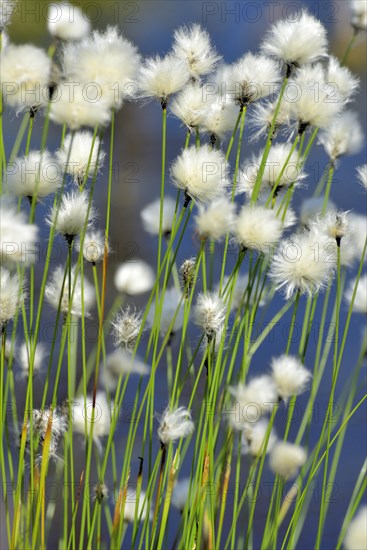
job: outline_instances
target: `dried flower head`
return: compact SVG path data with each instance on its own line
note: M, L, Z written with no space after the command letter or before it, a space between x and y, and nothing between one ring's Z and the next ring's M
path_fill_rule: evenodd
M112 325L112 331L114 338L115 344L126 351L133 351L141 330L142 322L142 314L132 310L128 305L126 308L121 310L120 314L117 315Z
M196 262L196 258L189 258L184 261L180 267L181 285L184 291L186 299L190 296L191 291L194 280Z
M49 453L47 458L59 459L58 452L64 434L68 427L68 418L61 406L53 409L51 407L43 410L33 409L32 412L32 426L33 430L31 435L31 423L29 419L27 422L27 445L29 445L30 437L32 436L36 436L42 449L35 459L38 464L42 461L43 453L43 449L48 431L50 431Z
M50 226L54 226L55 230L59 233L66 239L68 243L71 243L78 234L86 227L90 227L96 217L96 213L93 207L89 203L89 195L85 192L78 193L74 192L70 192L62 197L60 206L56 205L51 209L47 222Z
M166 445L179 439L187 437L193 433L195 427L189 410L184 407L179 407L175 409L170 409L168 406L163 413L160 419L160 424L158 430L158 435L160 440L163 445Z
M286 479L288 479L296 476L300 467L301 467L305 464L307 457L306 451L302 447L283 441L278 441L271 452L269 464L272 471L276 474Z
M144 293L152 289L155 281L155 277L154 272L150 266L142 260L136 259L133 261L122 263L117 270L115 274L114 281L116 289L121 293L131 295L131 296Z
M188 83L190 76L190 70L187 62L180 59L175 55L169 54L162 58L158 56L145 59L140 71L138 79L140 94L143 98L153 98L157 99L161 102L162 108L166 108L170 96L178 92Z

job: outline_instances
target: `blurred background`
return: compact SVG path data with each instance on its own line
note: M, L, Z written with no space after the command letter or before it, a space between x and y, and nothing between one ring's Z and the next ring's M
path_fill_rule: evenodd
M349 2L345 0L299 2L231 1L149 0L145 1L101 0L81 0L73 4L83 7L96 28L102 29L109 25L117 25L124 35L136 44L144 57L170 51L174 29L184 24L199 22L208 30L217 49L227 63L233 62L249 50L257 51L265 32L274 20L288 16L304 7L321 20L328 30L331 54L341 57L351 36ZM113 275L118 263L139 256L155 266L156 259L156 240L143 232L140 216L141 208L160 195L160 156L161 108L156 102L145 104L128 104L117 114L115 163L111 220L111 244L113 251L110 262L107 307L111 305L115 297ZM348 428L325 531L323 550L333 550L341 522L362 463L366 455L365 409L354 416ZM52 43L47 31L47 15L48 1L23 0L18 2L18 7L8 31L11 43L31 42L46 49ZM358 155L344 158L338 167L333 183L331 198L338 208L366 214L366 193L356 181L355 168L366 162L366 150ZM362 33L348 59L348 65L361 79L360 92L352 106L360 115L366 128L366 36ZM327 159L321 145L314 148L306 170L308 190L295 193L294 206L298 210L303 197L311 195L327 163ZM361 317L353 315L352 322L340 377L341 389L358 357L362 334ZM169 181L168 168L184 144L185 130L175 118L168 117L167 193L175 197L175 192ZM271 357L284 352L285 338L280 332L280 337L268 342L259 349L251 367L252 374L266 371ZM297 548L308 550L315 539L322 486L316 490L307 523ZM21 120L10 110L5 111L5 147L9 154ZM95 203L101 212L100 220L103 224L108 174L106 166L98 179L95 192ZM328 368L315 413L315 426L322 422L330 386L330 372ZM197 253L198 244L191 230L179 253L178 262ZM268 493L265 487L257 509L257 529L261 530L268 503ZM48 145L49 150L54 151L60 144L61 128L51 124ZM167 389L163 382L157 389L156 411L161 412L167 404ZM242 151L242 161L263 146L262 142L253 144L245 140ZM42 119L39 115L36 120L32 141L32 149L40 146ZM315 336L310 344L305 363L311 369L317 341ZM128 427L122 425L116 451L123 453L123 439ZM270 318L283 302L283 297L277 296L268 313ZM50 207L48 201L39 207L37 215L42 219ZM67 396L66 381L60 388L60 402ZM54 312L46 310L45 323L54 318ZM285 414L278 417L280 434L285 420ZM109 149L109 131L104 138L104 150ZM297 402L301 411L307 400L307 396ZM298 319L302 319L305 304L303 300ZM42 247L46 247L47 234L44 230ZM137 306L144 306L143 298L135 301ZM296 420L292 429L295 434L299 426ZM264 483L272 478L266 471ZM319 312L319 307L314 321L317 326ZM19 393L25 390L20 383ZM135 395L134 381L131 395ZM165 364L158 367L164 372ZM244 461L244 473L248 467ZM168 533L169 540L175 534ZM286 317L283 324L290 323Z

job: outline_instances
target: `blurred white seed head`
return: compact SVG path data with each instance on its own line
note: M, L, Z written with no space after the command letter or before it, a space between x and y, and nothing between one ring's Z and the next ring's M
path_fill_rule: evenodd
M247 248L252 250L256 250L262 253L269 253L282 236L283 228L281 219L277 218L275 210L269 209L260 205L244 205L237 218L235 226L235 239L243 248Z
M141 212L141 217L144 229L149 233L153 235L159 235L160 225L160 199L157 199L143 208ZM162 235L168 235L171 233L176 207L176 201L167 195L163 202L162 227Z
M2 87L3 100L9 105L20 110L29 109L34 112L39 108L47 104L49 99L49 85L51 78L51 60L44 50L35 46L28 44L22 45L9 45L1 52L0 61L0 80Z
M90 317L90 312L95 303L95 291L94 287L85 276L83 282L79 271L76 278L76 266L72 267L71 288L71 315L81 318L83 314L83 309L82 305L84 305L84 315ZM69 284L67 275L64 283L65 268L62 266L58 266L51 275L45 289L45 295L46 299L53 308L57 310L59 306L61 296L60 311L66 316L69 310Z
M141 329L142 321L142 314L133 310L128 306L121 310L112 324L112 332L114 337L115 345L120 347L123 350L132 352L133 351Z
M262 45L262 51L267 54L273 56L282 61L290 67L298 67L308 63L312 63L326 56L328 46L326 30L321 22L305 11L301 12L301 16L298 12L293 19L280 20L273 24L266 36Z
M207 132L213 138L223 139L227 133L231 132L234 130L238 116L238 108L234 103L224 101L220 94L213 96L207 101L201 126L201 132Z
M351 281L350 282L345 292L345 298L348 305L352 303L354 293L355 291L355 296L353 306L353 311L359 313L367 314L367 275L362 275L359 280L357 286L357 280L356 278Z
M130 523L134 523L136 518L137 522L144 522L149 515L149 520L152 520L152 511L148 507L148 498L143 490L141 490L139 495L139 499L137 501L136 486L127 489L127 496L124 508L124 514L123 518L124 522Z
M172 335L174 334L182 328L184 320L184 301L182 296L182 292L173 287L165 290L165 292L162 305L160 307L160 315L158 323L159 329L162 336L165 336L169 330ZM150 308L147 317L148 324L152 327L154 326L156 311L155 304L153 303Z
M281 79L280 68L277 62L266 56L248 53L232 65L229 71L228 78L228 92L236 103L242 107L275 93L279 87Z
M321 215L323 209L324 201L324 195L319 197L311 197L306 199L302 202L301 207L299 219L302 226L309 227L311 221L316 217ZM333 202L329 199L327 203L326 212L336 212L336 208Z
M326 213L324 216L320 215L310 222L309 227L314 233L315 235L319 234L323 237L329 238L339 246L340 246L343 237L348 234L349 227L348 212L338 211L336 213L332 212Z
M229 386L228 389L233 397L233 407L229 419L231 427L236 430L243 430L247 423L253 423L259 421L264 414L270 413L275 405L278 401L278 395L275 383L271 376L266 375L262 375L251 380L246 384L240 383L236 386Z
M219 240L227 235L226 234L233 231L235 223L235 212L236 208L234 203L228 197L222 197L211 202L205 207L199 204L199 211L195 218L196 226L199 234L203 239L210 238L215 240Z
M193 432L195 427L189 410L184 407L179 407L175 409L171 409L167 407L160 418L160 424L158 430L158 436L162 444L165 445L176 440L190 436Z
M359 261L361 260L367 236L367 216L350 212L348 217L350 229L351 238L348 243L353 245L354 251L353 255L354 259ZM365 262L367 259L367 253L364 258Z
M360 507L358 511L352 520L348 528L344 541L344 545L346 550L364 550L367 546L367 505ZM366 16L367 19L367 13Z
M51 210L47 219L47 223L51 226L54 226L56 231L62 235L68 242L72 242L75 237L82 231L85 226L90 227L96 216L96 212L92 206L89 207L89 195L85 192L78 193L74 192L70 192L70 193L63 195L60 206L55 205Z
M132 296L144 293L152 289L155 281L155 277L154 272L150 266L145 262L143 260L135 259L136 260L123 263L119 266L115 273L114 280L115 286L118 292Z
M183 61L173 54L169 54L162 58L158 56L145 59L143 64L140 69L138 79L140 95L144 98L155 98L161 102L162 107L166 107L170 96L178 92L188 83L190 76L190 70L187 62Z
M271 368L272 366L272 377L276 385L278 394L285 402L291 397L300 395L306 390L308 383L312 376L311 374L296 357L283 355L272 359Z
M363 147L365 136L357 113L351 111L347 111L342 113L332 122L328 128L319 135L319 141L323 146L330 159L333 161L344 155L350 155L357 154Z
M13 202L3 198L0 202L0 257L1 263L10 267L22 262L27 265L34 262L36 258L36 254L39 230L37 226L33 224L29 224L26 216L23 212L19 212Z
M4 29L10 21L14 10L15 5L15 1L13 0L0 0L0 32L4 33Z
M276 186L276 193L287 188L291 185L298 186L306 176L302 169L302 165L299 163L297 151L291 151L293 145L289 143L281 143L272 145L265 166L261 184L261 190L267 192ZM243 192L251 196L254 189L260 168L263 155L263 150L250 161L245 162L241 169L239 176L239 182L237 188L237 192Z
M47 17L47 25L49 33L55 38L66 41L76 41L81 40L89 34L91 29L91 24L86 14L78 7L67 2L65 2L58 4L54 3L49 6Z
M367 31L367 0L350 0L351 16L351 22L353 27L358 31Z
M200 202L208 202L222 196L229 184L229 165L221 151L213 150L207 145L204 145L199 148L192 146L181 153L172 166L171 171L171 176L176 187L185 191L189 197Z
M105 387L111 392L115 390L117 386L120 375L121 376L129 374L136 374L140 376L149 375L150 369L141 359L134 357L128 352L122 349L118 349L106 355L106 365L101 365L100 370L101 374L101 378Z
M172 505L180 511L183 511L187 502L189 497L190 485L191 481L190 478L183 478L185 479L178 480L175 484L172 493L172 497L171 499Z
M174 36L173 50L176 56L187 63L192 78L197 79L213 71L221 58L216 52L211 43L210 37L207 31L201 28L200 24L194 24L189 27L181 27L175 31Z
M271 264L270 276L279 289L283 289L287 300L297 291L311 295L324 289L331 279L335 269L336 263L336 256L330 248L331 244L330 238L326 238L314 232L301 232L288 239L284 239L280 244Z
M328 63L326 69L326 82L330 85L331 99L336 100L339 96L342 101L348 102L351 101L358 90L359 86L359 78L354 75L347 67L343 66L337 58L333 56L329 56Z
M112 106L119 109L125 99L136 96L138 90L137 77L140 65L140 56L136 47L127 39L121 36L117 27L110 26L104 31L94 31L91 36L78 43L70 43L64 48L62 62L64 72L68 80L78 82L83 81L87 86L94 87L99 97L106 100Z
M278 441L271 452L270 457L269 464L272 471L282 477L288 479L296 476L299 469L305 464L307 457L306 451L302 447L288 442Z
M58 452L60 446L64 435L68 427L68 418L61 406L54 409L48 408L43 410L33 409L31 413L32 415L32 419L33 433L38 435L41 448L42 449L49 429L51 433L51 437L49 445L49 453L48 458L51 458L55 460L59 459ZM30 432L30 422L28 419L27 426L27 444L29 444ZM38 463L42 461L42 451L36 458L36 462Z
M9 270L2 266L0 269L0 326L1 328L5 327L7 323L13 319L21 305L21 304L24 299L23 285L21 284L17 273L11 274Z
M4 186L7 192L15 196L20 196L32 198L33 196L40 197L44 197L56 191L62 185L62 168L49 152L46 150L41 153L41 151L30 151L26 157L17 157L12 164L8 164L5 176Z
M226 306L217 293L210 292L200 293L195 304L194 313L195 324L199 326L205 334L208 340L211 341L223 328L226 315Z
M94 174L102 167L106 154L100 147L100 139L97 135L94 140L92 132L87 131L79 131L72 136L70 133L65 138L63 145L56 153L57 158L66 173L72 176L75 183L82 186L88 174L88 178L93 178Z
M76 401L73 402L73 430L77 433L82 435L87 438L90 436L92 419L93 421L93 440L99 452L102 453L102 446L101 439L109 434L111 425L111 419L113 412L109 404L105 393L99 390L96 395L94 418L93 417L93 396L87 396L85 400L84 396L79 396Z
M265 451L267 455L273 448L277 440L275 429L271 428L268 440L266 446L266 451L265 446L269 424L268 420L261 418L258 422L246 423L242 432L242 436L241 440L242 446L241 450L242 454L247 454L257 458L262 455Z
M367 164L365 164L357 168L357 176L360 183L367 191Z
M23 342L19 349L19 363L21 370L21 378L28 378L30 369L30 365L32 358L33 351L27 343ZM45 345L41 342L37 344L34 355L33 368L33 375L39 374L43 370L46 357L47 357L47 350Z
M254 106L250 117L250 126L254 129L254 133L251 140L255 141L264 136L267 136L271 128L276 112L278 100L266 100L268 101L259 102ZM291 103L283 97L281 101L275 122L273 133L273 138L282 128L289 126L291 113Z
M104 256L105 248L105 234L99 230L86 233L83 243L83 256L86 261L94 265L102 260ZM75 244L76 251L80 251L80 242L79 240ZM107 252L109 252L109 246L107 242Z
M78 82L64 82L58 86L58 92L57 101L53 101L50 110L50 117L54 122L62 125L66 124L69 129L73 131L79 130L83 126L85 126L93 128L97 126L107 126L111 119L111 103L110 98L103 96L97 98L95 87L92 89L78 79Z

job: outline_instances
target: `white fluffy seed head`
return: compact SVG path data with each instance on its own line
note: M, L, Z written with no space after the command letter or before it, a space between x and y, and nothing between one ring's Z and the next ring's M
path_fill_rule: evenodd
M350 0L351 16L351 22L353 27L358 31L367 31L367 0Z
M64 171L73 177L74 182L79 185L83 185L87 176L92 179L94 174L102 167L106 154L100 147L100 139L97 135L94 140L92 132L87 131L79 131L72 136L71 134L66 135L62 148L57 151L56 155L59 162L62 166Z
M120 376L131 374L136 374L140 376L149 375L150 369L141 359L134 357L128 352L122 349L118 349L106 355L106 365L101 365L100 369L102 381L106 388L111 392L116 389Z
M297 396L304 392L312 375L297 358L292 356L283 355L273 359L271 364L272 370L272 377L276 385L279 396L286 402L290 397Z
M114 338L115 344L124 350L132 352L134 348L141 329L142 319L142 315L138 312L134 311L128 306L119 313L112 324L112 331Z
M154 272L150 266L142 260L136 259L134 261L123 263L120 265L115 274L114 281L116 289L121 293L133 296L144 293L152 289L155 281L155 277Z
M266 56L249 53L244 55L241 59L234 63L229 70L228 79L228 93L238 105L244 106L275 93L279 87L281 79L280 69L278 63Z
M139 89L141 97L146 98L154 98L160 101L163 107L166 107L168 101L170 96L180 91L188 83L190 76L189 68L186 62L174 55L170 54L162 58L158 56L145 59L138 76Z
M200 24L194 24L189 27L181 27L175 31L174 36L173 50L176 56L186 62L189 68L190 76L195 79L212 72L215 68L221 58L216 52L212 45L208 32L201 28Z
M265 448L267 433L269 430L269 424L268 420L262 418L258 422L246 423L242 432L241 444L241 450L242 454L248 454L254 457L258 457L264 454L264 451L267 455L271 451L277 441L277 437L274 429L271 429L267 443Z
M44 197L56 191L62 185L62 177L63 171L60 165L47 150L42 152L38 151L30 151L26 157L16 158L13 163L8 164L5 176L4 186L7 192L15 196L20 196L32 198L33 196L40 197Z
M94 85L92 89L86 84L81 84L78 78L78 82L64 82L58 86L58 94L57 101L53 101L50 110L50 118L55 122L59 124L66 124L69 129L73 131L78 130L83 126L92 127L101 126L105 126L111 121L111 103L110 98L98 95Z
M348 111L342 113L334 119L326 131L322 132L319 136L319 141L323 146L330 159L333 161L344 155L351 155L356 154L362 149L364 142L364 133L357 113Z
M280 143L272 146L269 153L265 166L260 189L266 193L275 187L277 192L287 188L291 185L298 186L306 176L302 169L302 165L299 163L297 150L292 152L292 145L289 143ZM254 189L260 168L263 155L263 150L259 154L250 161L245 162L241 169L239 177L239 183L237 189L238 192L244 192L250 197Z
M162 336L166 336L169 331L171 335L173 335L182 328L184 320L184 302L182 292L173 287L172 288L166 289L160 311L160 315L158 323L160 332ZM147 318L147 322L152 328L154 325L156 308L153 303L149 310Z
M309 227L312 220L318 216L321 216L324 204L324 195L319 197L311 197L303 201L301 205L300 216L300 224L305 227ZM336 208L334 204L331 200L328 200L326 210L327 213L336 212Z
M211 340L222 330L226 315L226 306L218 294L210 292L200 293L198 296L194 310L194 314L195 324L199 326L205 334L208 340Z
M269 100L262 102L258 102L253 108L250 119L250 126L254 129L254 133L251 139L255 141L262 137L264 137L268 135L272 125L276 112L278 101ZM290 125L291 107L291 103L283 97L281 101L275 122L273 133L273 137L277 135L279 131Z
M291 117L297 125L298 132L302 133L310 126L317 128L324 129L328 127L343 110L345 102L341 96L335 91L335 87L328 84L325 77L325 71L321 64L313 66L305 66L298 70L294 80L289 81L285 91L285 98L290 104L290 109Z
M309 227L314 234L316 235L320 234L322 237L330 239L335 242L340 246L342 238L348 234L349 227L348 212L339 211L337 212L331 212L327 213L323 216L319 214L315 219L310 221Z
M85 317L90 317L90 312L95 303L95 291L94 287L85 276L82 282L80 270L76 276L77 271L76 266L73 266L71 276L71 289L70 293L71 301L71 308L70 312L72 316L81 318L83 315L83 308ZM66 316L69 310L69 287L68 274L65 278L65 266L58 266L51 275L45 290L45 296L50 305L55 309L58 310L60 302L60 311Z
M346 550L365 550L367 547L367 506L365 505L360 508L351 522L348 528L344 541L344 545ZM367 19L367 14L365 15L366 19ZM365 25L367 26L367 22Z
M21 284L17 273L11 274L9 270L2 266L0 269L0 327L2 328L10 321L14 318L24 298L23 285Z
M89 437L91 429L91 422L94 421L93 428L93 438L99 450L101 450L101 446L100 439L108 435L111 427L111 416L113 413L109 404L105 393L99 390L96 395L94 417L92 417L93 405L93 396L87 396L85 401L85 397L81 396L73 403L73 430L77 433L87 437Z
M47 24L49 33L55 38L66 41L76 41L81 40L89 34L91 29L91 24L86 14L78 7L67 2L63 2L62 4L52 4L49 6L47 18Z
M29 374L33 351L25 341L19 348L19 364L21 368L21 378L27 378ZM33 368L33 375L39 374L43 369L45 365L45 360L47 356L47 351L45 346L42 342L37 344L36 349L34 353Z
M282 477L288 479L296 476L300 467L304 465L307 459L307 453L302 447L283 441L278 441L271 452L269 464L272 471Z
M1 263L11 267L19 263L28 264L32 263L36 260L36 256L39 231L37 225L29 224L26 215L22 212L18 212L16 206L9 200L4 198L0 202L0 255Z
M201 127L201 131L208 133L216 138L223 139L228 132L233 132L238 116L238 107L234 104L230 102L225 102L219 94L211 98L206 104L203 120Z
M276 211L260 205L246 205L242 207L235 224L235 239L242 247L258 251L265 254L270 252L277 243L281 237L283 232L283 225L281 219L276 217Z
M359 280L357 286L357 279L353 279L349 284L345 292L345 298L349 306L352 303L354 292L355 296L353 306L353 310L354 312L366 314L367 312L367 275L362 275Z
M312 63L326 56L328 46L326 30L321 22L305 11L300 14L298 12L293 19L281 20L277 21L269 30L262 44L262 51L267 54L273 56L287 64L290 68L293 66L298 67L308 63Z
M189 82L177 96L173 100L171 106L171 111L190 131L201 127L205 120L205 115L207 106L207 102L205 100L205 94L203 86L198 82Z
M4 32L4 29L10 21L15 7L15 3L14 0L0 0L0 32Z
M150 521L154 518L151 510L149 508L148 498L143 490L141 490L139 495L139 499L137 499L136 487L135 485L131 487L128 487L126 500L124 508L123 521L127 523L144 522L148 516Z
M279 289L283 289L287 300L296 292L298 291L302 294L306 293L310 296L324 289L332 277L336 266L335 246L329 238L322 237L321 235L306 231L296 234L292 237L281 242L272 262L270 272L270 276Z
M348 68L340 64L340 62L335 56L330 56L326 70L326 81L331 87L332 98L335 100L338 95L342 99L340 100L347 102L351 100L358 90L359 86L359 78L354 75Z
M203 239L210 238L215 240L219 240L224 237L229 233L233 231L235 224L235 205L230 198L224 197L212 201L207 207L199 205L199 211L195 218L196 225L198 232Z
M117 27L109 26L104 32L94 31L92 35L81 42L68 44L64 49L62 63L64 73L69 81L81 82L96 88L101 96L115 108L119 108L125 99L136 96L138 90L137 77L141 60L136 47L128 40L120 35Z
M144 229L149 233L153 235L159 235L160 225L160 199L156 199L151 203L144 207L141 213L141 217ZM176 207L176 201L167 195L163 202L162 225L162 235L168 235L171 233Z
M27 45L9 45L1 52L0 63L0 80L2 87L3 100L12 107L23 109L27 109L36 110L40 107L46 105L49 99L49 91L48 87L51 79L51 60L44 50L35 46L26 44Z
M361 185L367 190L367 164L365 164L357 168L357 177Z
M230 414L230 423L233 429L242 431L248 423L253 423L259 421L263 415L271 412L278 401L278 395L276 386L271 376L263 375L250 380L247 384L240 383L236 386L229 386L228 389L233 397L233 408Z
M183 511L187 502L189 497L190 487L191 482L190 478L186 478L177 481L174 486L172 493L172 497L171 501L173 506L180 511Z
M103 232L99 230L86 233L83 243L83 256L86 261L94 265L102 260L104 256L105 248L105 236ZM77 251L80 251L80 243L79 239L76 243L75 247ZM107 242L107 253L109 250L109 246Z
M50 226L54 226L56 231L65 237L68 242L70 242L82 231L85 226L90 227L96 217L96 213L93 207L89 207L89 195L85 192L78 193L74 192L70 192L62 197L60 206L54 206L51 210L47 222Z
M190 411L184 407L179 407L175 409L170 409L168 406L163 413L160 419L160 424L158 430L158 436L162 444L166 445L179 439L187 437L194 432L194 423L192 420Z
M221 151L213 150L207 145L204 145L199 148L192 146L181 153L172 166L171 171L171 176L176 187L185 191L190 198L205 203L222 196L229 184L229 165Z

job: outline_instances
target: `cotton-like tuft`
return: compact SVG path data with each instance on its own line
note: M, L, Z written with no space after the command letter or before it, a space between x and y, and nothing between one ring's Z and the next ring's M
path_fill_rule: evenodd
M80 186L86 183L86 178L93 178L96 171L100 170L103 164L106 154L100 147L100 140L97 135L94 140L92 132L87 131L81 131L74 134L74 137L70 134L66 135L63 145L56 153L57 158L66 173L72 176L75 183Z
M330 88L331 97L334 101L340 97L341 100L346 102L351 101L358 90L359 86L359 78L354 75L347 67L343 66L337 58L330 55L326 69L326 80Z
M314 62L326 56L328 46L327 33L325 28L320 21L305 11L300 14L298 12L292 19L280 20L274 23L268 32L262 44L262 51L268 55L273 56L287 64L289 68L297 67Z
M193 146L183 151L173 164L171 170L171 176L176 187L185 191L190 198L200 202L207 203L223 195L229 185L229 165L222 151L212 150L207 144L197 148Z
M114 338L115 344L121 348L122 350L131 352L133 351L141 329L142 321L142 315L138 312L134 311L128 306L119 313L112 324L112 331Z
M367 191L367 164L365 164L357 168L357 176L360 183Z
M168 101L171 96L183 89L188 82L190 77L190 71L187 63L174 55L170 54L162 58L158 56L145 59L138 76L139 90L141 97L146 98L154 98L160 101L163 108L167 106Z
M229 420L233 429L242 431L246 427L247 423L253 423L259 421L263 415L271 412L278 401L278 395L275 383L271 376L266 375L262 375L251 380L246 384L240 383L236 386L229 386L228 389L234 399L232 411Z
M348 528L344 541L344 545L346 550L365 550L367 547L367 505L360 507L358 511L352 520Z
M47 20L47 25L49 33L55 38L66 41L76 41L81 40L89 34L91 29L91 24L86 14L78 7L67 2L63 2L62 4L51 4L48 9Z
M2 328L6 326L6 324L14 318L24 299L23 287L16 272L11 274L9 270L2 266L0 269L0 327Z
M302 394L306 389L309 381L312 376L311 374L296 357L284 355L273 359L271 364L272 370L272 377L276 385L279 396L285 401L292 397Z
M120 376L135 374L142 376L149 375L150 369L141 359L132 356L129 352L122 349L118 349L106 355L106 365L101 365L100 369L101 379L106 388L111 392L116 389Z
M4 33L4 28L7 26L11 19L15 6L15 1L13 0L0 0L0 33Z
M166 445L177 440L190 436L194 431L195 427L191 417L190 411L183 407L179 407L175 409L166 408L160 419L160 424L158 430L158 436L162 444Z
M29 224L25 213L18 211L15 205L9 199L3 198L0 202L0 255L1 263L12 268L15 264L22 263L27 265L36 261L38 248L39 230L37 226L33 224Z
M352 302L354 291L355 293L355 297L353 305L353 311L357 313L367 314L367 274L361 276L356 287L357 279L353 279L349 284L345 292L345 298L348 305L350 305Z
M356 31L367 31L367 0L350 0L351 16L351 21L352 25Z
M160 225L160 199L156 199L156 200L144 207L141 213L141 217L145 231L153 235L159 235ZM167 236L171 233L176 207L176 201L167 195L163 202L162 229L162 234Z
M135 259L135 260L121 264L116 271L114 279L115 286L118 292L132 296L144 293L152 289L155 281L155 275L153 270L147 263L142 260Z
M223 301L216 293L206 292L207 293L202 293L198 296L194 310L194 314L195 324L200 327L207 337L208 341L211 341L223 328L226 315L226 307Z
M205 207L200 205L199 208L199 212L195 218L196 225L199 235L204 239L209 238L215 240L220 240L233 230L235 225L235 205L228 197L223 197L213 201Z
M60 233L68 242L72 242L75 237L86 227L90 227L96 217L96 213L93 207L89 205L89 195L85 192L80 193L73 192L63 195L60 206L53 206L47 219L47 223L55 228L56 232Z
M96 395L94 414L94 418L92 417L93 405L93 397L91 396L83 397L85 396L80 396L73 401L73 431L85 437L89 438L91 430L91 424L93 418L93 440L99 452L102 453L102 444L101 439L105 437L109 434L111 427L111 420L113 412L104 392L98 391Z
M288 479L296 476L300 467L301 467L305 464L307 457L306 451L300 446L289 443L290 442L278 441L275 445L272 451L271 451L269 464L272 471L276 474L286 479Z
M174 286L165 290L162 306L159 302L160 315L158 324L161 335L165 337L169 330L171 335L173 335L182 328L184 320L184 302L181 291L177 290ZM153 328L156 311L155 304L152 304L147 315L147 323Z
M105 250L105 235L101 230L89 232L85 235L83 242L83 256L86 261L94 265L102 260L104 256ZM78 240L75 247L77 251L80 251L80 241ZM107 252L109 251L109 247L107 242Z
M257 422L247 423L242 432L242 443L241 450L242 454L248 454L254 457L261 456L265 452L268 454L272 449L277 441L277 437L274 429L270 429L270 432L266 447L266 452L265 449L265 443L269 426L269 422L265 419L261 419Z
M90 312L95 303L95 289L84 275L83 282L80 272L76 275L77 271L76 266L73 266L71 276L71 287L70 292L71 304L70 315L80 318L83 316L83 310L86 317L90 317ZM45 291L45 296L50 305L57 311L60 303L60 311L66 316L69 311L69 287L68 274L65 275L65 266L59 266L54 271L49 278Z
M322 132L319 137L319 141L323 146L330 159L333 161L344 155L351 155L356 154L362 149L364 142L364 133L357 113L349 111L345 111L335 118L326 131Z
M276 211L260 205L251 205L249 204L242 207L235 223L235 228L234 232L236 241L244 248L255 250L265 254L269 253L274 247L282 236L283 230L282 220L276 216Z
M173 50L175 55L187 63L192 78L197 79L213 71L221 58L216 52L211 43L210 37L207 31L203 29L199 24L194 24L189 27L181 27L175 31L174 36Z

